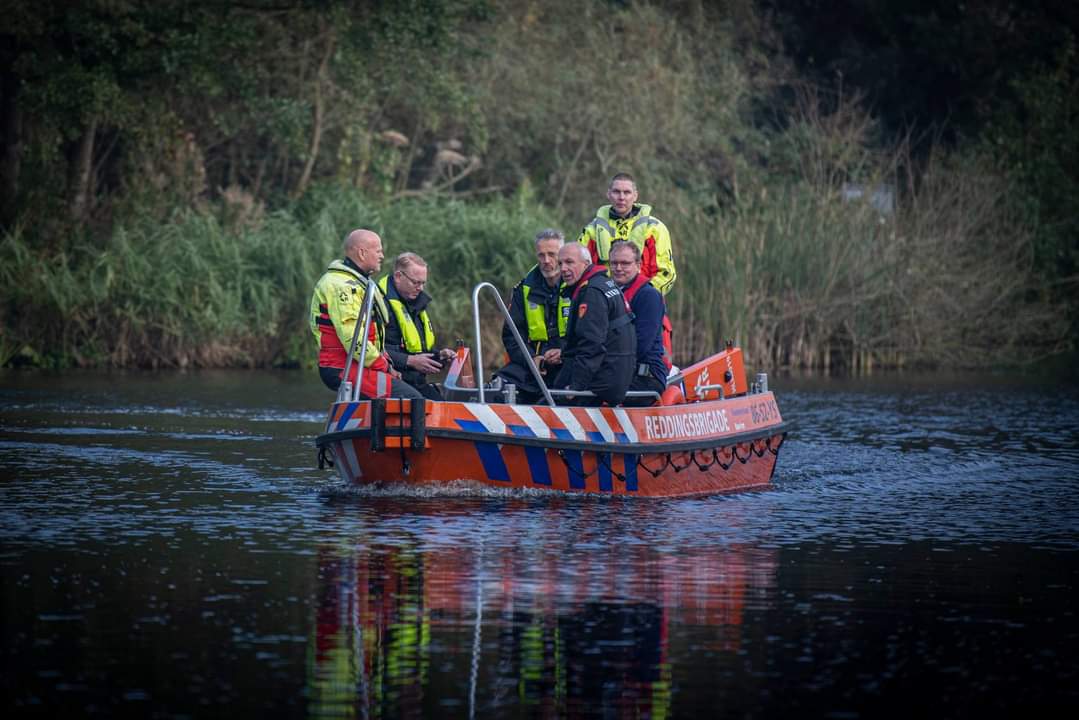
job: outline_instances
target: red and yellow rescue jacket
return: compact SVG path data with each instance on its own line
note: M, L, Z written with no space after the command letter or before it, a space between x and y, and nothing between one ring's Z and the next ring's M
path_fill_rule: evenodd
M317 283L311 300L309 326L319 345L318 363L320 367L345 368L348 350L363 308L368 280L353 264L340 260L333 260ZM388 374L391 368L383 349L388 312L384 299L375 284L370 283L375 292L372 308L372 322L368 331L364 362L365 370L361 392L369 397L384 397L389 395L391 382ZM349 380L354 381L361 349L357 347Z
M633 209L625 219L611 215L611 205L606 205L599 208L594 219L583 229L578 241L589 248L594 264L607 263L611 244L618 240L627 240L634 243L641 251L642 272L664 296L670 291L676 278L676 272L668 228L659 220L651 215L652 207L646 204L634 204Z

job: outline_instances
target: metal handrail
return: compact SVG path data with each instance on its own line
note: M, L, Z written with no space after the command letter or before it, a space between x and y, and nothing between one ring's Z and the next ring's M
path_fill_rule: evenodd
M718 390L719 400L725 399L724 384L707 384L694 389L697 395L703 397L703 394L712 390Z
M551 390L550 394L560 396L569 396L596 397L595 393L591 391L584 391L568 389L563 389L559 390ZM653 391L647 391L643 390L633 391L631 390L626 392L626 398L642 398L649 397L659 401L661 397L660 393Z
M358 322L352 338L342 378L342 387L348 382L349 373L358 341L362 331L365 340L360 352L359 363L356 382L348 391L347 401L354 402L359 401L360 389L363 377L366 353L368 344L366 340L371 319L373 300L373 294L376 290L375 284L369 277L365 277L367 284L362 312L363 322ZM341 392L339 388L338 399L341 402Z
M492 290L498 306L523 354L529 369L550 406L555 407L554 396L583 397L595 397L594 392L574 390L552 390L548 388L525 343L496 287L488 281L477 283L472 294L474 332L476 347L475 368L476 390L479 403L486 403L483 377L482 344L479 310L479 294L486 287ZM358 360L359 364L356 381L348 391L347 401L355 402L359 400L368 343L366 339L370 323L373 304L373 293L377 291L375 284L370 278L365 278L367 286L362 312L363 321L357 323L350 345L342 380L342 387L346 383L361 333L365 339ZM661 395L653 391L627 391L626 397L642 398L650 397L660 401ZM453 388L459 390L473 390L464 388ZM338 400L342 401L340 389Z
M481 334L478 299L480 291L485 287L489 288L493 291L499 307L517 343L526 359L528 367L550 406L555 406L554 400L528 349L500 295L497 288L489 282L484 281L477 284L472 293L472 299L474 327L474 334L476 345L475 369L474 373L478 391L478 402L485 403L483 372L482 338Z

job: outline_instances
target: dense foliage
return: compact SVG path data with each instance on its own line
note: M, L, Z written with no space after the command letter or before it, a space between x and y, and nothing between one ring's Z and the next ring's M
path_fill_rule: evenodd
M845 54L808 33L813 4L727 3L653 3L592 0L215 1L45 0L8 9L0 36L3 153L0 157L0 362L142 365L296 364L314 358L305 315L311 286L349 228L366 225L382 231L390 253L414 249L430 261L435 319L445 339L470 333L467 308L472 284L484 278L507 290L530 266L529 239L540 227L558 225L572 238L603 199L606 180L620 170L637 175L643 198L671 228L680 278L670 302L681 360L712 350L729 336L744 344L755 364L859 367L929 362L969 365L1055 353L1075 344L1079 183L1074 25L1050 2L1017 8L991 1L995 28L1053 18L1055 31L1035 46L999 29L1020 59L990 78L996 60L973 54L978 84L961 98L958 124L937 135L896 135L933 105L894 54L913 35L945 69L974 51L965 33L948 40L941 16L879 3L863 4L861 44ZM893 81L862 71L891 57ZM873 104L886 110L882 124L866 110ZM831 79L820 67L848 72Z

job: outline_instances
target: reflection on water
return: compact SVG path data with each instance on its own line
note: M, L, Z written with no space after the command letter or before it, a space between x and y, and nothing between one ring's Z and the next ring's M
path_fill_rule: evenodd
M1074 387L996 378L889 378L853 381L773 381L785 416L796 425L780 456L773 489L719 497L648 501L491 492L470 494L348 489L315 467L314 437L324 416L327 393L310 373L0 373L0 680L9 716L574 717L873 717L1070 716L1079 703L1079 616L1079 395Z
M350 543L321 546L318 555L318 611L309 671L313 716L387 717L433 715L450 710L470 716L509 706L546 716L663 717L670 713L672 669L669 648L672 627L696 627L698 645L734 654L742 644L741 624L747 602L766 603L775 580L776 551L739 548L696 549L674 558L642 543L595 553L575 551L573 538L565 537L553 547L543 532L515 537L481 536L478 545L426 547L419 537L386 544Z

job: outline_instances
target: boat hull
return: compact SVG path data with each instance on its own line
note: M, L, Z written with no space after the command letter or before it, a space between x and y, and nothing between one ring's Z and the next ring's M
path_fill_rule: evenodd
M317 443L345 483L431 486L464 483L490 487L560 492L662 497L719 493L767 486L771 481L786 430L771 393L668 407L634 408L559 408L451 402L427 402L414 411L409 401L336 403Z

